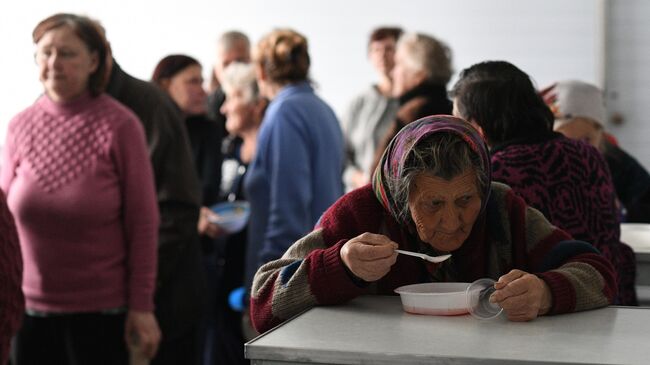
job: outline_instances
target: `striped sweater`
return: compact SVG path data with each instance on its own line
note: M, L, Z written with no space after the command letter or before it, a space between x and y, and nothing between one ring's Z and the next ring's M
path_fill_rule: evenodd
M251 300L251 315L255 328L262 333L303 310L318 305L328 305L344 303L362 294L393 294L394 289L402 285L433 281L470 282L486 276L495 279L515 268L536 274L548 284L553 296L552 314L578 311L605 306L612 303L617 290L615 273L611 264L588 245L575 241L566 233L551 225L539 211L529 207L504 184L493 183L485 212L477 219L470 235L462 247L453 252L452 258L441 264L432 264L416 258L400 255L388 274L376 282L366 283L351 276L340 258L340 249L346 241L365 232L384 234L399 244L400 248L427 252L428 248L399 226L375 197L370 185L350 192L337 201L324 215L315 230L292 245L282 257L261 267L255 275Z

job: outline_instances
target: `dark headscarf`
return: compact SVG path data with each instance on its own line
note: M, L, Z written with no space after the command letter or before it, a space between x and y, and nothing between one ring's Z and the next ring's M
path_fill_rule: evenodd
M394 179L403 178L404 164L410 154L420 141L435 133L449 133L457 135L467 143L472 151L479 155L481 162L481 168L487 179L485 186L479 188L483 188L481 212L483 212L489 197L491 177L491 165L487 145L476 129L467 122L459 118L446 115L436 115L422 118L405 126L391 141L384 152L379 164L374 173L372 181L374 192L381 203L401 225L409 224L399 219L400 208L395 203L387 182L387 177Z

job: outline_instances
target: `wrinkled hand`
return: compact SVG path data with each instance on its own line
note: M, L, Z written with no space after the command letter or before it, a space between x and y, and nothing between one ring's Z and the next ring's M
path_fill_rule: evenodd
M198 233L201 235L206 235L213 239L225 235L226 233L221 227L214 223L210 222L209 218L217 215L206 207L202 207L200 213L198 224Z
M368 233L366 232L350 240L342 246L340 254L343 261L347 268L357 277L367 282L373 282L385 276L396 261L398 255L395 251L398 247L397 243L393 242L387 237L383 235Z
M135 344L141 348L144 355L151 359L156 355L161 338L161 332L160 330L153 312L148 312L129 310L127 316L125 327L125 339L128 346Z
M495 286L496 291L490 296L490 302L499 304L505 311L509 320L514 321L529 321L541 315L545 314L550 310L552 303L552 297L550 289L544 281L536 276L520 270L513 270L508 273L500 277Z

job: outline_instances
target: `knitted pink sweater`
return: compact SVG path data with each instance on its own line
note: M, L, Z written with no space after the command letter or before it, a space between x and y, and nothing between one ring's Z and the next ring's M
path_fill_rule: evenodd
M152 310L156 268L156 249L158 218L153 177L147 153L144 131L133 113L106 94L95 97L85 95L68 103L56 103L44 95L11 121L3 153L0 186L6 193L8 204L15 217L24 261L23 289L28 309L46 312L78 312L97 311L125 306L137 310Z

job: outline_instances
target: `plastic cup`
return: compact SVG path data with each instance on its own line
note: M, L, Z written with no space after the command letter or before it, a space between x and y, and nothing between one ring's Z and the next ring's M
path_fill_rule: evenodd
M466 292L467 309L472 316L479 319L489 319L497 317L503 310L498 304L489 302L489 299L492 293L497 289L493 288L495 283L494 279L484 278L475 281L467 287Z

